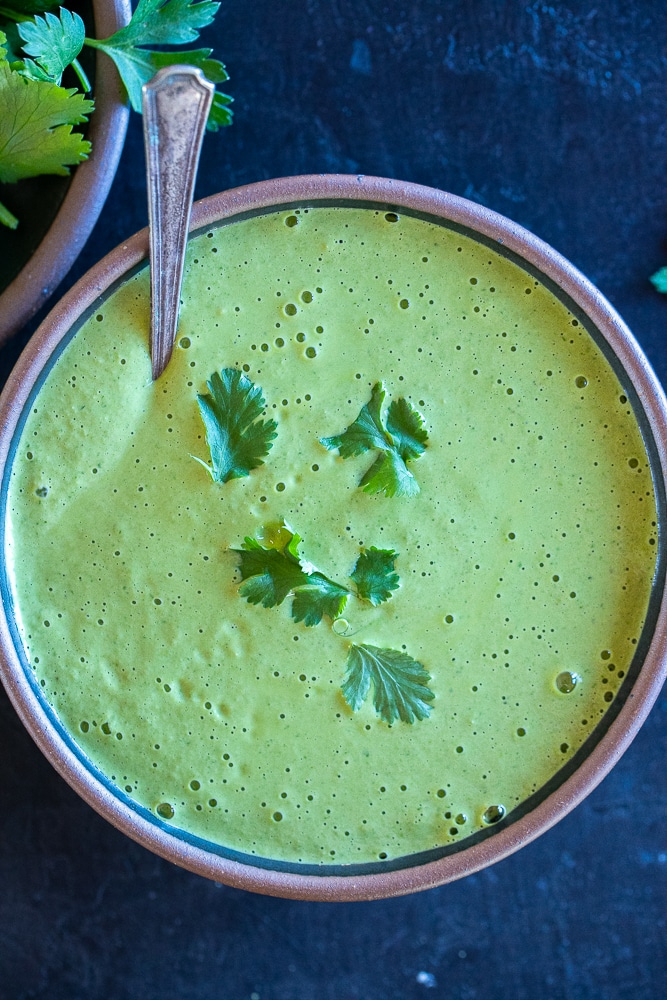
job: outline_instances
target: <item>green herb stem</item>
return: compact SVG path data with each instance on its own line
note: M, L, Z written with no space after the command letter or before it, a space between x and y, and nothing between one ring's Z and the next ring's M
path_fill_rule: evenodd
M18 225L18 220L0 201L0 223L12 229L16 229Z
M87 76L77 57L72 61L71 65L79 80L84 93L89 93L91 90L91 85Z
M14 23L21 23L32 20L32 16L20 13L10 8L0 6L0 17L6 18Z

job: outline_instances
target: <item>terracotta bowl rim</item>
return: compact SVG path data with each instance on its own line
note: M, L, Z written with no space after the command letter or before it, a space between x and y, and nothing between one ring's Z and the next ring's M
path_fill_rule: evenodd
M223 883L261 893L299 899L340 901L367 900L396 896L451 882L505 858L553 826L594 789L628 747L654 703L667 673L667 598L663 590L655 631L643 664L620 711L592 751L568 778L528 813L489 836L439 860L386 872L356 875L311 875L267 869L231 860L191 844L137 815L94 777L57 734L27 680L16 656L4 607L0 614L0 666L6 691L29 732L56 769L83 798L115 826L152 851L192 871ZM191 232L247 212L321 201L365 202L435 216L473 230L524 260L550 279L583 310L610 345L634 387L654 439L660 468L654 471L664 492L667 463L667 402L660 385L628 327L599 291L567 260L527 230L491 210L460 197L431 188L385 178L324 174L274 179L240 187L204 199L193 206ZM100 261L58 302L25 349L0 398L0 469L5 466L15 428L35 382L54 350L79 317L98 302L107 288L148 257L148 233L143 229Z
M0 294L0 345L21 329L53 293L74 263L89 237L104 205L116 172L123 147L129 118L129 106L114 64L105 54L96 51L94 97L96 107L90 119L88 137L92 144L92 154L72 172L72 178L64 198L51 225L36 249L19 273ZM96 37L105 38L127 24L131 16L130 0L92 0Z

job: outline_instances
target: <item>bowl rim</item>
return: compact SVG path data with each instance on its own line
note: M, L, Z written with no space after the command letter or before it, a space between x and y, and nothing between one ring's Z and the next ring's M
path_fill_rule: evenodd
M91 234L103 207L116 172L123 147L129 118L129 105L113 61L101 51L95 52L95 109L90 118L88 137L92 144L91 155L74 169L64 198L49 228L34 252L18 274L0 294L0 344L4 343L21 328L48 299L73 265ZM130 0L92 0L96 37L105 38L128 24L132 13Z
M596 787L630 744L655 701L667 672L667 589L662 593L656 626L644 661L627 699L603 736L575 771L533 809L489 837L438 860L386 872L352 875L311 875L256 867L214 854L177 837L138 815L101 784L59 737L30 686L15 653L4 607L0 609L0 645L2 681L21 719L40 749L78 794L118 829L159 855L191 871L232 886L295 899L346 901L386 898L429 888L464 877L504 858L551 828ZM599 291L568 261L529 231L487 208L457 196L412 183L360 175L329 175L324 174L273 179L233 189L200 200L193 208L190 230L195 231L248 212L333 200L370 202L435 216L470 229L516 254L550 279L582 309L609 344L634 387L653 435L663 487L667 465L667 402L659 382L629 329ZM57 303L24 350L0 398L0 471L5 467L15 429L35 383L54 350L80 316L95 305L107 288L148 257L148 232L145 228L102 259Z

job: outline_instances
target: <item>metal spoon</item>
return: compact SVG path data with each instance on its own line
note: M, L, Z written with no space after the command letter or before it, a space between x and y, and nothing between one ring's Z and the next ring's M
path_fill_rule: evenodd
M196 67L173 65L159 70L150 82L142 87L144 135L148 188L151 297L151 359L153 380L157 379L165 369L171 356L177 328L184 260L196 174L204 131L215 88Z

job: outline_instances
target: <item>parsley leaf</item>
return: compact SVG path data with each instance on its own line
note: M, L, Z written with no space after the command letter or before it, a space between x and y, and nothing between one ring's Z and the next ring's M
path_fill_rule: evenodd
M283 526L277 539L278 545L264 546L254 538L245 537L243 548L231 550L239 555L239 567L243 581L238 591L249 603L270 608L280 604L293 593L292 614L293 619L310 627L319 624L325 615L333 620L341 615L349 596L349 592L316 570L307 573L297 551L301 538Z
M197 66L212 83L220 83L229 79L223 63L210 58L211 48L172 52L155 51L147 46L174 45L197 40L200 29L211 23L219 7L219 3L205 0L196 3L191 0L140 0L128 25L105 40L86 39L86 44L104 52L115 62L134 110L141 111L142 99L141 89L160 68L175 64L187 64ZM231 124L232 114L228 106L233 100L228 94L215 93L207 127L214 132L222 126Z
M213 374L207 383L210 394L198 395L199 408L205 425L212 465L197 459L210 473L214 481L221 483L249 475L250 471L263 464L263 460L268 453L276 436L277 423L273 419L259 420L266 405L261 389L237 369L228 368Z
M408 723L427 718L430 714L429 702L435 698L427 683L431 679L424 666L404 652L368 645L357 645L353 644L348 655L347 670L342 687L343 694L352 711L358 711L373 686L373 702L376 713L389 725L398 719Z
M9 182L46 173L68 175L70 166L86 159L90 150L90 143L79 134L72 132L72 126L83 122L92 111L93 103L74 90L62 88L51 82L29 80L21 74L12 71L0 49L0 106L3 110L0 116L0 181ZM5 39L1 36L0 46Z
M372 449L381 453L362 478L359 484L365 492L387 496L414 496L420 492L419 485L406 463L419 457L424 453L428 436L422 415L403 397L390 403L385 421L382 416L382 406L386 393L382 383L376 383L372 390L370 401L363 406L357 418L342 434L321 439L321 443L329 450L337 450L343 459L362 454Z
M400 584L399 576L394 570L394 565L397 555L395 551L371 547L360 554L354 569L350 575L356 587L358 596L376 606L390 599L392 595L392 591L397 589Z
M29 60L25 62L23 72L32 78L50 81L59 84L64 71L77 57L83 47L85 35L85 26L80 16L65 9L60 8L60 17L48 12L42 17L37 16L18 25L18 31L23 43L23 50L28 56L33 56L35 61Z
M650 280L658 292L667 294L667 266L665 266L652 275Z

